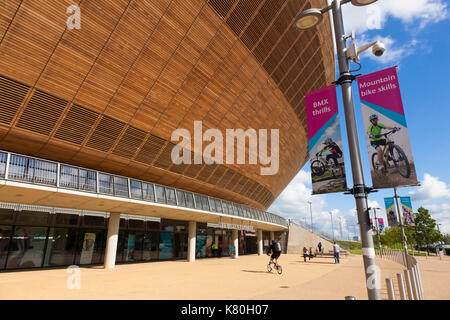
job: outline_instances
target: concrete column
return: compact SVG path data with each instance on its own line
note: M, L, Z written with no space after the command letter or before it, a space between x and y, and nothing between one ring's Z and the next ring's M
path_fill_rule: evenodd
M257 241L258 255L263 255L263 238L262 229L258 229L257 232Z
M194 220L189 222L188 239L188 251L187 258L188 262L195 262L196 250L196 236L197 224Z
M235 249L235 258L239 257L238 256L239 250L239 244L238 231L237 229L233 229L232 232L233 245Z
M104 265L105 269L111 269L115 267L116 255L117 249L118 237L120 222L120 213L110 213L108 228L107 236L107 240L105 254Z
M272 240L275 240L275 235L274 231L270 231L270 242L271 244Z

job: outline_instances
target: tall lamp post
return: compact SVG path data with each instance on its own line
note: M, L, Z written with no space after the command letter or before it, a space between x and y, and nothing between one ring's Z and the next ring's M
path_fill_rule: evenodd
M334 23L334 30L340 74L340 78L336 83L341 85L343 98L349 148L354 186L351 192L355 198L358 215L363 253L363 259L365 268L366 284L369 300L381 300L380 291L380 281L376 264L376 258L371 231L369 227L369 215L367 198L368 194L368 190L365 185L357 131L352 90L352 82L356 79L350 72L349 61L350 57L347 54L347 39L351 37L345 37L343 18L341 5L351 2L354 6L366 6L378 0L333 0L330 6L322 9L312 8L301 13L296 20L296 26L300 29L304 30L314 27L322 21L324 13L330 11L332 12ZM364 46L364 50L369 49L372 44L368 46ZM355 53L357 56L360 51Z
M340 231L341 238L339 239L343 240L342 225L342 221L340 216L338 217L339 221Z
M332 215L332 211L329 212L331 216L331 223L332 229L333 243L335 241L334 232L333 220Z
M381 243L381 241L379 229L378 218L377 220L376 210L381 210L381 208L372 208L374 212L374 217L376 230L377 234L379 249L380 256L382 256Z
M309 203L310 207L311 223L311 232L314 232L313 224L312 209L312 202L310 201L306 201Z

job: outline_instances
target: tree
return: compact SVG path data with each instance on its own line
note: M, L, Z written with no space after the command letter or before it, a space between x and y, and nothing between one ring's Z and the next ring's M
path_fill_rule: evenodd
M436 221L431 218L429 211L421 206L418 211L415 215L415 227L411 227L414 231L414 235L415 241L419 247L419 248L426 244L428 250L428 246L435 243L439 242L443 238L441 233L436 229Z

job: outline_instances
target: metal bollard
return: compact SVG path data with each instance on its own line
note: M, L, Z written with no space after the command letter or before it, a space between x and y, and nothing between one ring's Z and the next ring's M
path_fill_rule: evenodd
M414 300L419 300L418 289L417 285L418 286L415 275L414 269L411 266L411 269L409 269L410 276L412 289L414 298Z
M419 280L420 285L422 294L422 298L423 300L424 291L422 279L419 265L417 262L417 269Z
M403 275L401 273L397 273L398 287L399 285L400 299L402 300L406 300L406 294L405 287L403 279Z
M392 278L386 278L386 283L388 295L388 299L391 300L396 300L396 298L394 288L393 282Z
M345 300L355 300L357 299L353 296L347 296L346 295Z
M418 288L420 300L423 300L423 288L421 280L421 277L419 269L417 262L414 267L417 281L418 284Z
M411 280L409 271L410 270L406 269L404 271L405 276L405 280L407 288L407 292L408 294L409 300L414 300L414 296L413 293Z

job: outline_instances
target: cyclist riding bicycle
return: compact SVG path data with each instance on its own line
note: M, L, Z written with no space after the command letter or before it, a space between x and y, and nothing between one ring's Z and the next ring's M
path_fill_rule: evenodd
M383 129L390 130L394 130L395 132L400 130L400 128L394 127L388 127L381 123L378 123L378 115L374 114L369 117L371 124L368 128L367 132L369 136L372 147L377 151L378 155L378 161L380 164L383 173L386 173L386 170L383 159L383 150L382 146L385 146L387 142L381 135Z
M281 244L278 242L274 240L272 240L272 243L269 248L267 252L267 255L270 255L270 252L272 252L270 263L275 263L273 264L277 265L277 259L280 257L282 249L281 248Z
M338 166L338 158L342 158L343 154L342 150L340 148L331 138L327 138L324 142L323 144L325 144L325 148L324 148L315 155L318 156L322 154L323 152L328 151L331 153L326 156L326 162L328 163L330 159L333 159L334 164L337 168Z

